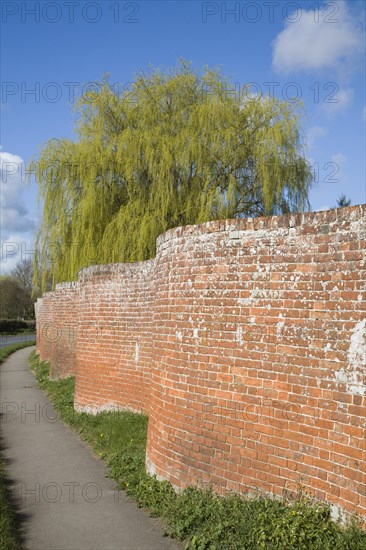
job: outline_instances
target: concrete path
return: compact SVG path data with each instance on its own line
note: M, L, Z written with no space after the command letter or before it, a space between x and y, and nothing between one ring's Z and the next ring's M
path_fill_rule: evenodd
M141 510L121 491L115 490L113 481L106 478L103 463L93 456L89 448L57 418L57 414L42 391L37 386L37 382L28 367L28 357L33 347L17 351L0 366L1 424L3 454L7 463L7 474L12 483L10 488L21 517L25 548L35 550L91 550L148 550L181 549L181 545L169 538L164 537L158 523Z

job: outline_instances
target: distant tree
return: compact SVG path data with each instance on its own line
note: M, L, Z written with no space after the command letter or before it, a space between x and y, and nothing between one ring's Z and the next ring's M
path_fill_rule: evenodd
M33 259L29 258L27 259L23 259L18 262L16 266L11 273L12 278L19 283L19 285L29 292L31 294L33 290L33 285L34 263Z
M0 318L17 319L34 319L34 303L30 292L22 286L11 276L0 276Z
M203 75L195 74L188 63L182 62L178 69L166 72L155 70L137 75L131 91L118 96L105 78L99 90L86 91L77 104L79 114L77 126L78 140L74 142L66 139L49 141L33 164L39 184L39 194L43 207L43 220L37 239L36 265L40 267L45 285L45 273L50 272L54 282L74 279L79 269L94 263L142 261L154 255L156 237L169 228L223 218L279 214L304 210L309 207L308 194L312 178L310 167L304 156L299 123L301 113L298 106L272 98L238 97L232 93L233 86L219 71L206 69Z
M1 299L0 310L0 317L4 318L27 319L34 319L34 303L40 293L40 283L39 274L34 272L34 262L31 258L20 260L16 265L9 275L5 275L0 278L0 295ZM51 288L47 277L45 291Z
M32 297L35 301L40 296L41 282L41 275L39 271L34 269L34 260L30 258L20 260L12 271L11 276L14 280L18 282L21 287L25 289ZM44 275L45 281L43 290L47 291L52 289L52 285L49 273L47 270Z
M346 207L351 205L351 199L347 199L346 195L342 194L337 198L337 204L334 206L332 207L335 208Z

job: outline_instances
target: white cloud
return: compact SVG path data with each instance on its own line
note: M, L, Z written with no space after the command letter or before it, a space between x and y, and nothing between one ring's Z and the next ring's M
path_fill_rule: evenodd
M332 207L331 206L327 204L325 205L324 205L319 208L314 209L315 212L328 210Z
M310 127L307 133L307 143L309 150L313 147L316 140L327 135L328 133L328 129L324 127L318 126L314 126Z
M285 28L275 39L273 43L273 66L277 71L286 73L317 70L350 68L358 54L363 52L364 42L364 29L361 25L363 19L351 13L346 2L340 1L330 3L336 6L337 11L332 18L328 10L302 10L301 16L297 22L287 22Z
M0 156L1 189L1 204L7 206L16 202L19 194L19 188L22 184L22 166L24 166L24 162L19 156L9 153L1 151Z
M34 239L33 235L21 234L17 233L13 233L8 235L6 240L2 240L1 245L0 273L5 274L9 273L21 259L27 259L29 258L34 259Z
M342 166L346 163L347 159L346 156L341 153L338 153L331 156L331 161L336 163L337 165L341 167Z
M21 157L0 150L0 196L1 210L0 214L1 242L1 259L0 267L2 272L9 272L22 257L29 257L29 252L33 247L35 229L36 225L35 221L30 215L23 194L26 188L25 177L24 178L25 165Z
M336 113L340 113L346 110L350 104L353 98L354 93L352 88L342 88L337 91L334 95L332 102L323 102L322 105L323 110L328 114L332 115Z

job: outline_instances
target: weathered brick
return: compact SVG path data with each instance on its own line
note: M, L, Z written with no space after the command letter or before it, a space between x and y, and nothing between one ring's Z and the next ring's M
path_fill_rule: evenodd
M366 392L365 357L365 304L366 256L365 228L366 204L342 209L276 217L218 221L169 230L157 239L157 258L145 262L88 267L80 272L78 283L59 285L37 302L37 352L52 363L52 376L76 375L75 408L96 412L108 408L125 408L148 413L147 470L171 481L176 488L212 483L220 494L230 490L267 492L281 496L301 482L309 493L366 518L365 423ZM67 337L69 328L76 340Z

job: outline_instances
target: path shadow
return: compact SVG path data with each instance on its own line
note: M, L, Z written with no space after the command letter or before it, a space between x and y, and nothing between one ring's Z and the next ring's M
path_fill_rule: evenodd
M0 432L0 457L4 467L4 472L2 476L0 473L0 482L4 489L6 499L10 507L15 530L14 534L20 550L25 547L25 526L31 517L31 514L21 511L21 502L19 498L17 498L14 488L19 481L11 479L8 474L9 466L13 461L5 456L5 452L8 448L5 439ZM4 420L4 414L0 412L0 428Z

